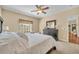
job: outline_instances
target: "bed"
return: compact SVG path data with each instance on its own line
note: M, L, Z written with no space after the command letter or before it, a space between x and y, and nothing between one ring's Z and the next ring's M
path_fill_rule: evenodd
M44 54L44 53L47 53L50 49L55 46L55 40L51 36L43 35L43 34L38 34L38 33L31 34L31 33L25 33L25 34L24 33L19 33L18 35L17 33L14 32L5 32L0 34L0 53L10 53L11 54L12 53L12 54L18 54L18 53L26 54L27 53L27 54ZM24 36L22 37L22 36ZM21 34L22 34L22 35ZM25 37L24 37L25 36ZM25 38L25 39L24 39Z
M4 32L0 31L3 33L0 33L0 54L43 54L47 53L54 47L55 49L55 41L53 37L47 35L36 33L26 33L12 32ZM0 26L1 24L1 28L2 28L2 24L1 22ZM1 21L2 22L2 19Z

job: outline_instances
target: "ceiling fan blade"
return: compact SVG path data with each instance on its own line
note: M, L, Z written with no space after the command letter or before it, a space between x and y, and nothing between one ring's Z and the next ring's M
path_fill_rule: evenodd
M45 10L44 12L43 10L42 13L46 14Z
M39 10L33 10L30 12L37 12Z
M45 10L50 8L48 7L44 7L46 8L42 8L42 10Z
M30 12L37 12L37 16L38 15L41 13L47 14L46 13L44 10L49 9L49 7L42 7L45 5L36 5L36 7L37 9Z
M39 8L38 4L37 6L36 4L36 8Z
M45 5L36 5L37 8L40 8L44 6Z
M39 15L39 13L36 14Z

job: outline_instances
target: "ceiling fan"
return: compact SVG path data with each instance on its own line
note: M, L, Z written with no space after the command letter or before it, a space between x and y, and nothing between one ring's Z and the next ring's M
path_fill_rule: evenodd
M44 11L50 8L48 7L43 6L45 5L37 5L35 6L37 9L30 12L37 12L37 16L38 15L41 13L46 14L48 12Z

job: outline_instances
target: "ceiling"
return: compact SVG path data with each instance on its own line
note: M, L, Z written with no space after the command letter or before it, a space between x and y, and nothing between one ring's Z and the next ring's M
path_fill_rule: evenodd
M76 6L70 5L44 5L46 6L50 7L48 8L50 9L46 10L47 14L44 14L42 13L38 15L37 14L36 12L31 12L31 11L36 9L35 5L3 5L2 8L8 10L22 14L33 17L40 19L44 17L53 15L59 12L69 9L77 7L79 7L79 6L75 5Z

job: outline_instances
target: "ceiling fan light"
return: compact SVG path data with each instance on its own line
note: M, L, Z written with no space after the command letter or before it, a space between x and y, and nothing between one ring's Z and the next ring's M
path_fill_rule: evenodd
M38 10L38 13L42 13L41 9L39 12Z

